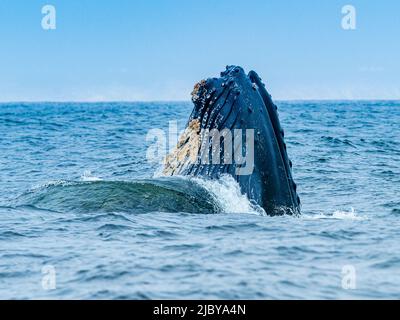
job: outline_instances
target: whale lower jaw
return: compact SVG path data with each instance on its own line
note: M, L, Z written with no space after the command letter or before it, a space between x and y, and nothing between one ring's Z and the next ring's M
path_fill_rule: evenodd
M164 174L169 176L178 175L200 176L217 179L224 174L232 175L239 184L242 192L251 200L263 208L268 215L300 214L300 200L296 192L297 187L293 180L291 170L292 164L288 157L284 137L284 132L280 125L277 109L258 75L252 70L247 76L242 68L234 66L228 66L225 71L221 73L221 77L204 80L195 85L192 95L194 106L185 130L181 136L174 151L166 157ZM213 143L220 140L220 144Z

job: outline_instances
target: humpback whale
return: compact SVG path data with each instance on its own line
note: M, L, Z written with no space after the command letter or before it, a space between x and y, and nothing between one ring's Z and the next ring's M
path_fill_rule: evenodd
M220 77L203 80L196 84L192 93L194 108L188 120L186 128L179 138L176 148L166 157L163 173L168 176L190 176L217 179L224 175L230 175L237 181L243 194L246 194L250 201L262 207L269 216L288 214L295 215L300 213L300 200L296 190L297 186L292 177L292 162L288 159L287 149L284 139L284 132L280 124L277 108L257 73L251 70L247 75L240 66L227 66L225 71L221 72Z

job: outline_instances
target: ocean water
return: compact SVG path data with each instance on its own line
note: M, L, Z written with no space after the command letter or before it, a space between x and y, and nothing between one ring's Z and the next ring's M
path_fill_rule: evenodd
M149 144L145 136L151 128L168 129L168 121L176 120L182 129L192 108L191 103L18 103L0 105L0 298L5 299L170 299L204 298L211 299L339 299L400 298L400 102L380 101L346 102L277 102L290 156L294 165L294 176L302 202L302 216L267 217L241 195L237 185L228 178L213 183L200 180L155 178L160 165L147 162L146 155Z

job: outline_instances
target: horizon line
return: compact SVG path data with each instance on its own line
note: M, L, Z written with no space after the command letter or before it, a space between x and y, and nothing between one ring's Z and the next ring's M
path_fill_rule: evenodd
M0 104L6 104L29 103L89 103L87 104L94 103L167 103L191 103L191 100L167 100L169 99L161 100L121 100L115 99L117 100L20 100L0 101ZM354 99L344 98L334 98L304 99L273 99L273 101L282 102L308 102L331 101L335 102L340 101L349 101L347 102L356 101L400 101L400 97L398 98L358 98Z

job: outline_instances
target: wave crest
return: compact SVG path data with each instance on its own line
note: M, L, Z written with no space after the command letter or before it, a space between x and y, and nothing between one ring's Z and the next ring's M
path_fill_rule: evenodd
M160 212L211 213L250 213L263 214L263 209L251 203L245 195L241 194L239 184L231 177L223 177L219 180L207 180L198 178L178 177L159 178L130 181L109 181L94 179L84 179L78 182L64 181L54 181L35 188L23 194L15 200L14 206L28 206L58 212L120 212L137 213Z

